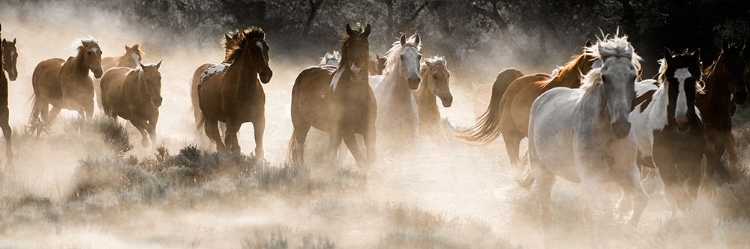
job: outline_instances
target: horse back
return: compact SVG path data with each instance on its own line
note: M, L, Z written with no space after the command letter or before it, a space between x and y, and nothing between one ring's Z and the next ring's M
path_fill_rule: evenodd
M60 78L60 71L65 60L58 58L51 58L53 59L48 59L41 62L35 67L32 77L32 85L35 95L47 98L61 98L62 96Z
M529 126L529 117L533 103L540 95L544 93L544 85L552 79L549 74L532 74L528 75L525 75L513 81L507 88L500 101L501 112L502 116L508 116L500 119L511 120L518 131L522 133L527 133Z
M101 59L101 63L102 71L105 72L110 69L116 67L119 59L121 57L105 57Z
M325 131L329 131L331 117L329 101L333 92L330 84L336 68L328 67L309 67L301 72L296 79L292 91L292 116L293 122L303 122Z

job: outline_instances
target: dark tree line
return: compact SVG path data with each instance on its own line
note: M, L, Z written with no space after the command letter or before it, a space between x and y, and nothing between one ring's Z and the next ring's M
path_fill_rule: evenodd
M721 41L742 42L750 37L750 1L724 0L499 0L434 0L420 1L398 0L265 0L115 0L105 1L83 0L57 0L75 5L90 6L116 12L122 17L151 25L143 28L155 32L170 31L177 34L195 37L198 42L217 42L223 32L253 25L263 26L277 51L284 51L313 60L328 50L335 49L345 23L369 23L374 27L370 45L373 52L384 52L401 33L419 32L425 42L424 53L446 55L454 68L470 70L480 61L504 61L496 65L493 74L506 66L515 66L530 72L546 71L556 64L564 64L570 55L577 53L587 39L595 39L601 32L613 33L618 29L629 36L636 49L645 59L645 76L653 75L658 57L665 46L674 50L701 48L704 62L708 63L717 56ZM45 4L45 1L8 0L9 4L29 6Z

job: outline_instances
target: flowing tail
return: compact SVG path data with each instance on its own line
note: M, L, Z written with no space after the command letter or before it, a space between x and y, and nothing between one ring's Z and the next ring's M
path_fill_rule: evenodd
M457 135L460 138L473 142L484 144L494 141L500 134L500 126L501 108L500 104L502 96L505 92L511 82L523 76L523 74L518 70L512 68L508 68L499 73L493 85L492 92L489 105L484 113L477 118L477 122L466 130L459 131Z
M289 145L287 155L287 163L291 165L297 165L302 163L302 151L301 144L297 141L296 136L296 132L294 132L289 142Z

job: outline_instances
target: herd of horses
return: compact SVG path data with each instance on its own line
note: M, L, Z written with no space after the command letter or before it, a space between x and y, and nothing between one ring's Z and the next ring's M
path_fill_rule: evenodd
M721 159L726 150L731 165L738 162L731 130L736 105L746 101L748 90L744 81L746 62L744 47L723 43L721 52L713 65L702 68L699 50L674 53L666 48L657 79L641 80L641 59L625 36L615 34L584 45L582 53L550 74L526 74L511 68L499 73L493 85L488 107L473 126L455 132L458 137L477 143L488 143L502 135L511 165L516 170L519 184L525 188L534 187L539 203L543 232L549 227L551 189L557 177L584 184L588 209L595 214L602 211L601 185L612 181L625 192L617 206L633 212L628 223L636 225L648 201L641 179L641 170L649 167L657 170L677 208L686 210L697 197L699 186L718 175L722 183L732 178ZM354 29L347 25L339 50L325 55L319 65L306 68L296 77L292 90L291 117L294 129L289 143L288 163L304 164L306 138L312 127L328 134L328 158L335 158L343 141L359 166L366 167L376 162L376 151L399 150L423 138L445 139L438 103L449 108L454 100L449 87L450 75L445 57L422 58L420 51L423 44L419 35L401 36L384 55L371 60L368 39L372 28L368 25ZM35 68L32 78L34 104L29 122L38 123L36 135L49 128L61 109L75 110L90 120L94 114L95 101L107 116L129 120L141 132L143 147L156 142L156 127L162 102L160 64L141 64L144 54L139 45L125 46L125 54L102 59L102 51L95 38L76 40L77 54L67 59L55 58L42 61ZM202 128L219 151L241 151L237 134L243 122L253 123L255 139L255 157L264 158L263 139L265 124L265 95L262 84L271 82L273 72L269 66L269 49L264 31L256 26L225 35L222 40L225 50L224 60L218 64L206 63L195 70L191 83L191 96L197 129ZM9 165L13 161L8 105L7 80L4 72L0 76L0 124L6 140L6 155ZM17 78L15 42L2 39L2 65L12 81ZM521 156L520 143L528 137L528 156Z

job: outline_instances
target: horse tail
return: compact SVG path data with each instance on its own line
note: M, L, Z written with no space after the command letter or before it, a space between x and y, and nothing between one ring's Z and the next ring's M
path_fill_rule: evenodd
M29 112L30 113L29 124L33 124L33 123L38 121L37 117L38 118L42 118L40 116L42 111L41 108L41 104L38 99L37 93L40 91L39 86L39 82L40 73L39 66L36 67L32 75L32 84L33 92L31 96L28 101L33 103Z
M523 74L518 70L512 68L508 68L499 73L492 87L492 92L489 105L484 113L477 118L477 122L466 130L460 131L458 133L458 137L470 141L485 144L495 140L500 134L501 101L503 95L507 89L511 82L523 76Z
M295 137L297 137L296 130L291 137L289 143L289 145L287 153L287 163L293 165L299 164L300 163L302 159L300 153L299 154L300 144Z

